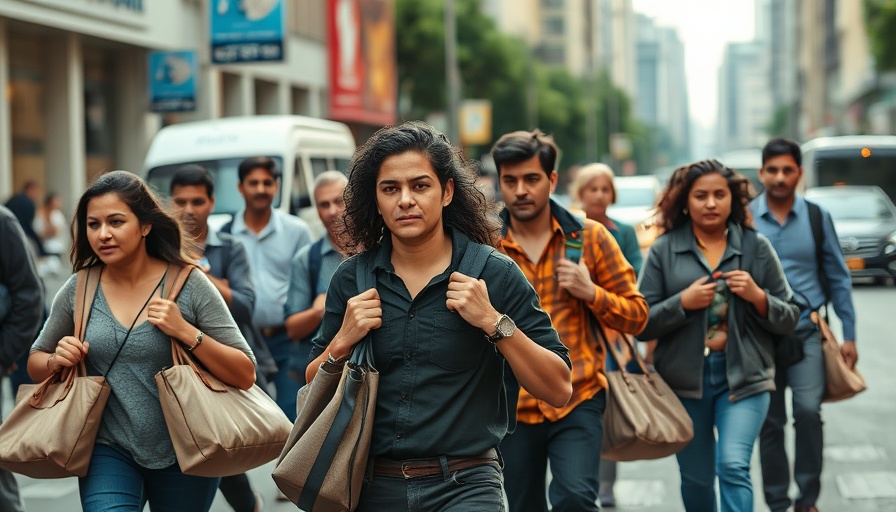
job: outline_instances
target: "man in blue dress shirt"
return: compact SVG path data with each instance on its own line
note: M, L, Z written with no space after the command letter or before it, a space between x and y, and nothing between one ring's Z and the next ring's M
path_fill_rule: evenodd
M784 428L786 424L785 387L791 387L795 434L794 479L800 491L794 503L794 512L817 512L815 505L819 495L822 466L823 435L821 407L825 384L824 365L819 331L809 318L811 312L830 302L842 323L844 341L841 351L847 362L854 366L858 359L855 341L855 315L851 292L851 279L841 251L830 215L821 208L823 233L822 268L819 267L807 201L795 191L802 175L800 146L792 141L778 138L769 141L763 150L760 177L767 191L752 202L751 207L756 229L770 240L778 255L789 283L804 305L798 325L794 333L804 340L804 359L791 366L777 369L776 382L777 390L772 393L768 415L760 436L760 453L766 503L773 512L788 510L792 502L788 495L790 472L784 441ZM822 284L821 274L826 277L827 287Z

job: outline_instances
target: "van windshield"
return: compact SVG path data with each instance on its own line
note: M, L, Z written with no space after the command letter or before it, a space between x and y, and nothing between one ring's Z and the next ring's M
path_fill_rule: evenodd
M845 150L819 150L814 156L814 161L816 176L816 185L820 186L845 185L876 185L883 189L891 199L896 200L896 148L873 148L871 153L867 158L860 155L860 148Z
M239 182L238 173L238 165L246 158L242 157L186 162L160 166L150 169L147 175L147 181L151 187L164 197L169 197L171 179L180 167L187 164L199 164L208 170L212 176L215 186L215 214L233 214L242 209L245 203L237 188ZM271 156L282 173L283 167L282 157ZM274 198L273 206L275 209L280 205L282 190L282 186L279 194Z

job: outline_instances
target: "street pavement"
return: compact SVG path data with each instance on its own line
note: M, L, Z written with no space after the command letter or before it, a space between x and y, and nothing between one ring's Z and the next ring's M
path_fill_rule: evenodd
M890 457L896 457L896 374L892 349L895 340L893 318L896 311L896 287L857 284L853 290L858 319L859 368L870 386L867 391L848 401L824 405L825 437L825 464L819 508L822 512L896 512L896 462ZM684 512L678 489L679 484L678 469L674 456L659 460L620 463L616 493L619 512ZM19 482L28 512L79 512L77 480L37 480L20 477ZM277 512L297 510L291 503L276 501L277 489L270 475L273 467L271 463L250 472L250 480L264 498L264 511ZM767 511L762 498L758 457L754 451L753 476L756 501L755 511ZM212 508L213 512L231 511L219 493ZM7 413L11 407L8 390L4 386L3 409ZM49 291L57 289L61 282L47 283ZM834 318L831 323L835 333L839 333L839 324ZM788 431L789 451L792 455L792 431Z

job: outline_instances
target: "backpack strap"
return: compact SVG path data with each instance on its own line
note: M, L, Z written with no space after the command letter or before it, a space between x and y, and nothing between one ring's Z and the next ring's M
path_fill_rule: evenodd
M467 247L458 266L458 271L470 277L479 278L484 270L489 257L495 250L494 248L486 245L475 243L470 243Z
M815 245L815 251L816 261L818 268L818 275L824 296L824 306L829 300L830 295L829 290L829 282L825 272L823 264L824 258L824 241L823 218L821 208L816 204L807 200L808 214L811 228Z
M322 263L323 237L313 243L309 250L309 279L312 296L316 295L315 292L319 276Z

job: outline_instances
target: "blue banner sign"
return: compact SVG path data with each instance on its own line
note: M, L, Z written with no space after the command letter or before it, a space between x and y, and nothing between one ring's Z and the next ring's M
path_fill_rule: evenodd
M284 9L282 0L210 0L210 27L212 64L227 64L249 62L284 61Z
M149 83L150 111L155 112L180 112L196 110L197 72L197 58L195 51L161 51L149 53Z

